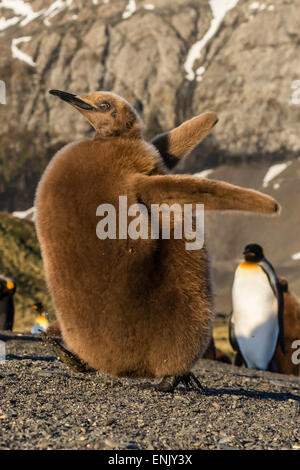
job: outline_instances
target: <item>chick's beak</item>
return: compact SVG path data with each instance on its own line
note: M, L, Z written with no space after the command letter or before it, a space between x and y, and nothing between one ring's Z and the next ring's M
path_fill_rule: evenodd
M62 99L62 100L67 102L79 108L87 110L95 110L95 108L91 105L83 100L79 97L77 95L62 91L58 90L50 90L49 93Z

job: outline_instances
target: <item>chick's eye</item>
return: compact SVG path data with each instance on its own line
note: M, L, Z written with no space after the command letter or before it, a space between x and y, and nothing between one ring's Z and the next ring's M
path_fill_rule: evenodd
M103 112L104 112L108 111L111 107L111 105L107 102L102 102L98 104L99 109Z

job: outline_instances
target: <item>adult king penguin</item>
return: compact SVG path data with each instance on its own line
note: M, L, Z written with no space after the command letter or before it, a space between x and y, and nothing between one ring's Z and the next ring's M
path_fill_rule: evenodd
M0 275L0 330L12 330L14 321L14 296L16 289L16 285L14 281L10 278Z
M52 159L40 181L36 195L37 218L36 223L47 278L63 339L70 350L91 368L115 376L162 378L158 388L163 391L172 391L179 383L200 385L190 370L197 359L203 355L210 339L214 317L208 256L206 248L190 251L185 248L186 239L138 238L123 236L101 239L96 236L97 208L102 203L113 205L120 221L119 196L127 196L128 207L138 203L146 207L148 223L152 204L204 204L206 210L244 210L269 214L278 213L279 206L274 199L256 191L242 188L225 183L184 175L169 175L166 171L201 141L217 121L216 113L204 113L159 137L150 144L143 140L141 122L134 108L122 98L110 92L97 92L82 96L52 89L51 94L70 104L92 124L96 131L95 137L67 145Z
M284 342L283 319L283 295L274 269L270 262L265 258L262 247L257 244L250 244L245 247L243 254L245 259L236 269L232 290L232 299L233 309L230 321L230 340L233 347L237 352L236 365L244 363L248 368L277 371L273 359L274 354L278 341L283 352L285 351Z
M48 313L46 307L40 302L38 302L33 305L30 307L38 313L31 331L32 334L39 334L47 329L49 325L48 317Z

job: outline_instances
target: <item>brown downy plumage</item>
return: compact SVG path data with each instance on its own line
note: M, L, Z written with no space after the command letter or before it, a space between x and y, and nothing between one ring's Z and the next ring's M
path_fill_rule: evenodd
M300 340L300 307L295 297L289 292L288 283L285 279L281 278L280 277L279 282L282 289L284 300L284 336L286 353L284 355L279 345L277 345L274 356L277 372L285 374L292 374L300 377L300 364L294 364L292 360L293 353L295 353L296 349L291 347L295 340ZM299 344L296 348L299 349ZM298 359L300 356L298 353Z
M46 331L47 333L47 335L54 337L61 337L61 329L58 320L55 320L51 322Z
M240 188L226 183L193 177L166 174L170 154L174 158L181 158L205 136L218 119L214 113L204 113L154 141L164 160L155 147L143 140L140 121L134 109L122 98L107 92L98 92L80 96L53 90L51 93L70 103L87 118L96 130L95 138L66 145L50 162L39 184L36 196L37 216L36 225L43 256L46 275L63 338L71 351L91 367L114 376L149 377L176 377L188 374L195 361L202 356L209 342L214 318L207 248L196 251L186 251L184 239L99 239L96 235L96 209L102 202L115 206L118 220L119 196L127 195L129 205L142 202L150 210L151 203L204 203L206 209L231 209L273 214L278 211L278 204L270 197L255 191ZM177 381L169 380L167 388L172 388Z

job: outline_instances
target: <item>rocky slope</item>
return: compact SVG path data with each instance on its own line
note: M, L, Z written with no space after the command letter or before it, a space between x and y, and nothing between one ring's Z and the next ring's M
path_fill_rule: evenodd
M1 145L1 208L11 210L28 209L40 173L53 151L63 143L90 134L89 124L80 116L47 93L51 87L81 93L99 89L111 90L124 96L141 112L145 125L146 136L150 137L157 132L170 128L205 109L212 109L218 112L221 121L213 133L194 154L185 168L194 172L206 164L216 164L234 156L238 161L247 157L261 160L265 155L276 159L297 156L300 148L298 124L300 111L297 80L300 76L299 46L300 38L300 4L291 0L253 2L249 0L213 0L210 6L207 0L151 0L103 0L68 0L51 3L41 0L15 2L14 9L7 0L1 0L0 5L0 78L7 83L7 105L1 105L0 123ZM224 5L230 8L225 15Z
M145 134L148 139L156 133L170 128L206 109L215 110L221 119L209 137L182 164L176 171L198 172L206 168L215 169L209 176L262 189L276 196L283 206L282 216L278 220L234 215L212 215L207 218L207 237L211 250L217 287L217 308L229 311L231 275L244 244L254 241L263 243L269 256L281 273L289 277L292 289L300 297L299 260L290 258L300 251L297 233L299 222L299 160L300 150L299 129L300 107L300 3L292 0L268 0L256 2L249 0L129 0L68 0L51 3L41 0L11 2L0 0L0 79L6 82L6 105L0 103L0 210L24 210L31 206L36 185L41 173L54 151L66 142L92 134L90 126L80 115L46 92L52 88L81 93L99 89L111 90L126 97L140 112L145 124ZM263 178L271 165L284 161L291 162L287 169L266 186L262 187Z

